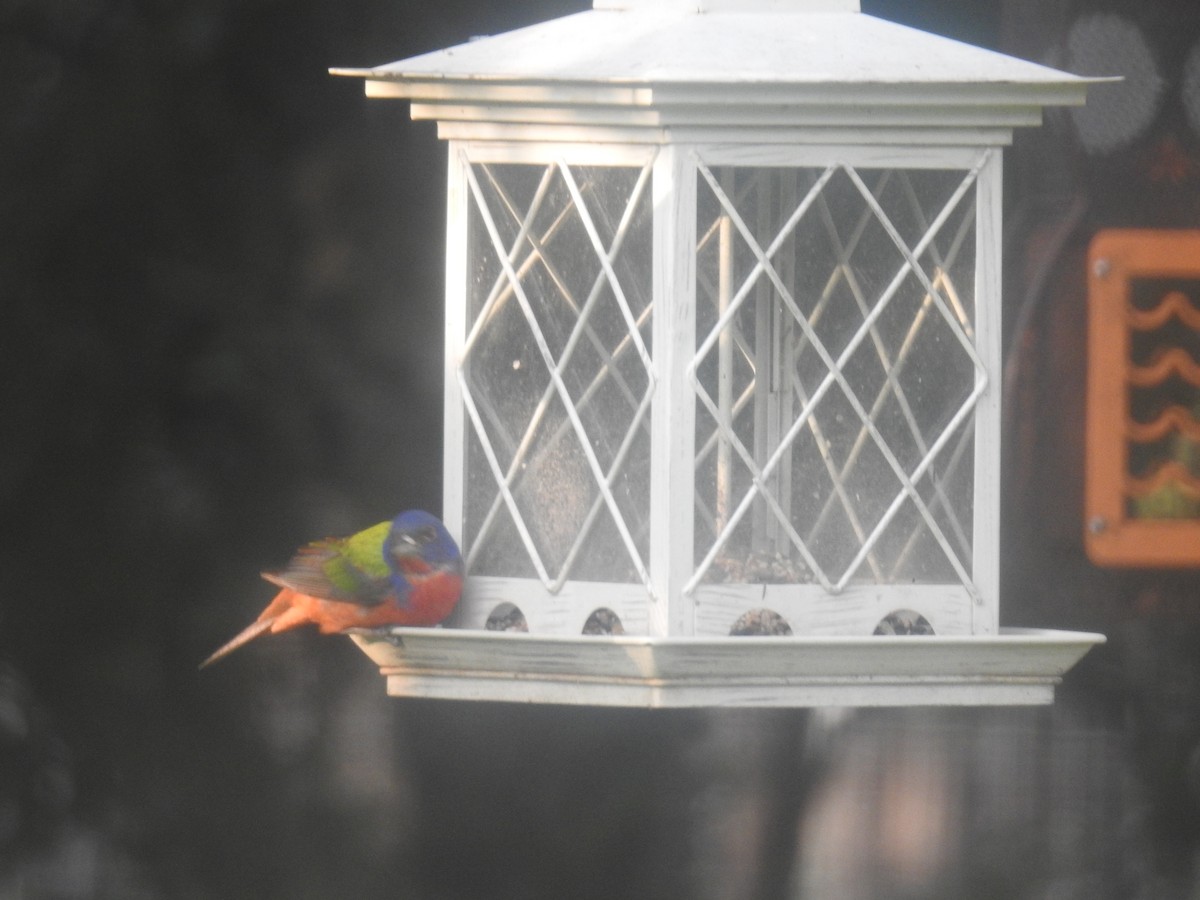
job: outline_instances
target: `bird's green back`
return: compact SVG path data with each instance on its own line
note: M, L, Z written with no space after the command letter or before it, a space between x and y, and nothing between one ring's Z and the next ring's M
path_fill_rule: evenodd
M316 541L302 547L282 571L263 574L270 582L313 597L371 605L381 602L393 588L389 567L383 555L383 548L391 527L391 522L383 522L345 538L332 538Z
M338 551L323 566L325 573L339 594L357 594L370 584L386 580L389 574L389 568L383 554L383 546L391 527L391 522L385 521L339 541Z

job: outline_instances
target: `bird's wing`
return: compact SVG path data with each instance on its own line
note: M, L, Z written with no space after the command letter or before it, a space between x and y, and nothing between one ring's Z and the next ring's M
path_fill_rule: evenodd
M373 606L383 602L394 589L382 549L390 524L385 522L345 539L327 539L314 542L302 547L281 571L262 574L265 579L277 585L315 598Z

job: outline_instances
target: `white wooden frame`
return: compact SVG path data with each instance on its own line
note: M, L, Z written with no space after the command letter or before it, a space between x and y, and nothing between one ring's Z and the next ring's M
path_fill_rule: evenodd
M520 607L532 632L577 635L592 612L605 607L618 614L627 632L654 636L725 635L741 613L765 606L783 615L798 634L869 634L883 617L902 608L922 613L938 634L993 634L998 626L998 581L1000 329L999 325L1000 155L997 149L970 145L946 146L796 143L742 144L719 140L680 144L451 141L448 179L444 487L446 523L454 535L463 536L466 423L457 373L467 332L466 260L469 193L464 172L471 163L498 163L641 166L653 159L653 360L656 385L651 409L650 586L572 581L554 594L536 580L473 576L454 624L481 629L491 613L507 602ZM688 596L684 589L694 573L692 528L695 397L686 377L686 366L695 354L695 254L679 249L695 247L697 163L702 158L707 165L797 168L843 164L856 168L980 170L976 180L975 348L988 371L974 413L975 440L972 590L959 585L852 585L835 597L816 585L700 584Z
M449 530L461 541L465 531L464 512L465 508L464 479L468 427L458 375L469 325L466 319L469 190L466 179L466 167L472 164L514 163L545 166L560 160L570 165L601 165L640 168L656 158L658 147L641 145L621 146L605 144L520 144L453 141L449 142L447 237L447 305L444 386L445 433L444 456L444 519ZM490 615L506 603L520 607L532 632L579 634L592 611L607 607L618 615L625 629L635 634L650 631L647 589L642 583L621 584L569 581L556 593L551 593L538 580L473 576L453 620L457 626L483 629Z

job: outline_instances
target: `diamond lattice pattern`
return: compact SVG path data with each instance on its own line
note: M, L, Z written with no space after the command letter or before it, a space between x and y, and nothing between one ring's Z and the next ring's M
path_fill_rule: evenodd
M696 393L696 568L691 587L703 580L812 581L836 593L852 581L971 584L974 410L987 376L974 346L975 172L894 170L709 168L700 166L697 269L698 349L690 372Z
M466 169L471 200L468 226L470 327L458 376L470 424L467 449L466 534L470 571L479 574L540 578L549 590L557 591L567 579L649 582L645 562L648 543L649 407L654 385L650 356L650 169L570 166L561 161L547 166L473 164Z

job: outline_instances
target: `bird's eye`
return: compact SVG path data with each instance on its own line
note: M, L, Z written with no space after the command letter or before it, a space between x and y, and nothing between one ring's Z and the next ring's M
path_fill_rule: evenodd
M420 544L428 544L435 540L437 535L436 529L431 526L424 526L416 531L413 536L416 542Z

